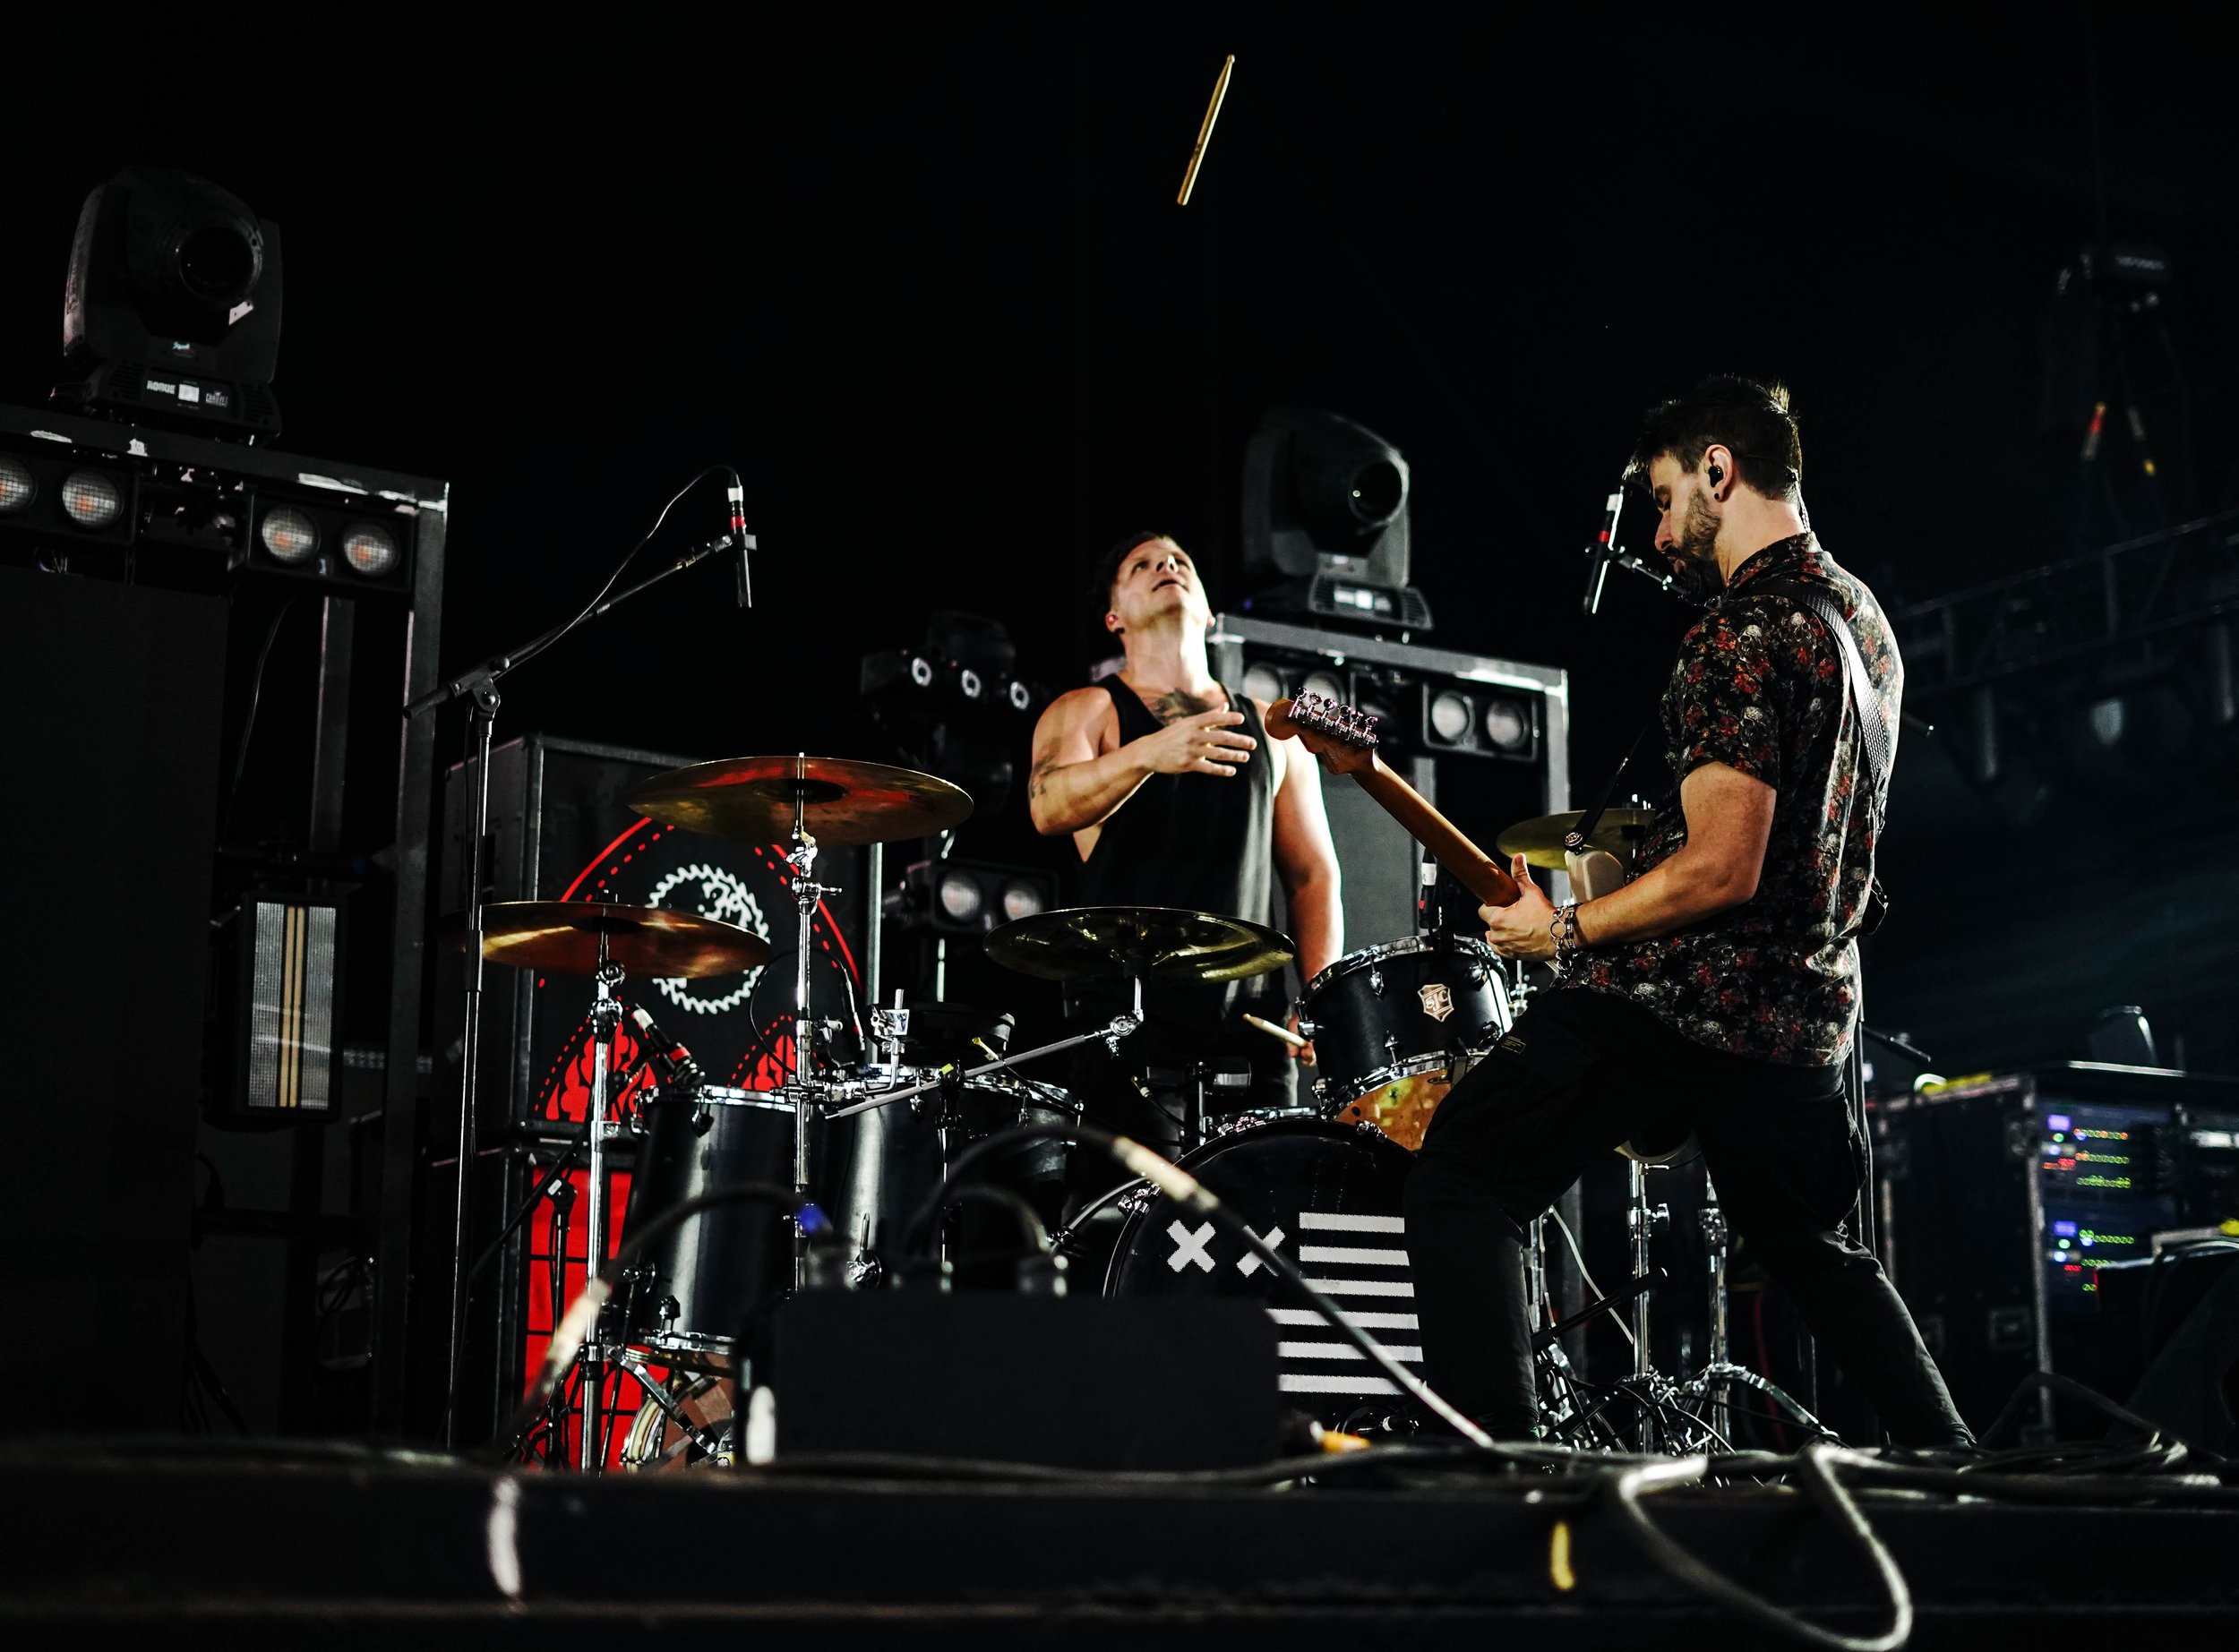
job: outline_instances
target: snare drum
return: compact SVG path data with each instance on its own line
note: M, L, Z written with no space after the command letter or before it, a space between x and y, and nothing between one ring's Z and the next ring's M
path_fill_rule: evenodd
M1353 953L1329 966L1309 983L1299 1005L1302 1031L1313 1039L1317 1060L1315 1089L1324 1115L1340 1122L1368 1122L1410 1151L1420 1147L1430 1117L1447 1091L1509 1027L1509 1010L1497 959L1487 944L1472 937L1438 935L1411 937Z

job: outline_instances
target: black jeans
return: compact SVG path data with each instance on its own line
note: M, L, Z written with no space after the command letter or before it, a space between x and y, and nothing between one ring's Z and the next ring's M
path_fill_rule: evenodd
M1874 1256L1840 1230L1857 1193L1863 1160L1838 1067L1789 1067L1717 1052L1680 1037L1644 1008L1615 995L1574 989L1544 994L1485 1060L1447 1096L1434 1117L1406 1188L1405 1220L1428 1378L1447 1399L1497 1434L1522 1438L1538 1422L1523 1269L1526 1229L1598 1157L1638 1136L1677 1141L1693 1127L1729 1219L1771 1275L1793 1295L1812 1331L1902 1445L1962 1443L1971 1439L1911 1318Z

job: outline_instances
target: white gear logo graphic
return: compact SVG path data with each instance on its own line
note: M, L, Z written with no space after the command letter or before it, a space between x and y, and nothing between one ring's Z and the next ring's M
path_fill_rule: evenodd
M765 933L764 917L751 890L734 873L703 862L682 867L665 875L654 886L648 897L648 905L696 912L700 917L733 923L758 935ZM691 989L697 983L683 978L656 979L654 984L665 998L682 1010L699 1014L722 1014L746 1004L762 972L760 966L744 972L734 989L721 998L696 996ZM698 899L668 900L672 892L698 885Z

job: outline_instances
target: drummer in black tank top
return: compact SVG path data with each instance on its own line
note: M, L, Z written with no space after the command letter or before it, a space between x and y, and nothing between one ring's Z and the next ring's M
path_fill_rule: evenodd
M1100 561L1091 589L1106 626L1127 651L1122 672L1056 700L1037 723L1028 800L1037 829L1049 836L1069 832L1082 858L1079 903L1159 905L1211 912L1269 923L1279 878L1302 979L1309 979L1343 952L1338 872L1314 761L1295 741L1270 741L1261 706L1211 678L1204 642L1212 615L1193 563L1168 536L1143 533L1123 540ZM1121 1047L1121 1059L1164 1093L1148 1108L1097 1046L1075 1066L1074 1079L1096 1123L1170 1146L1176 1142L1182 1087L1193 1063L1221 1055L1248 1056L1260 1074L1256 1105L1288 1095L1290 1061L1282 1045L1241 1023L1240 997L1282 1014L1280 977L1241 987L1159 990L1146 1002L1147 1025ZM1068 999L1080 1018L1107 1018L1117 996L1077 990Z

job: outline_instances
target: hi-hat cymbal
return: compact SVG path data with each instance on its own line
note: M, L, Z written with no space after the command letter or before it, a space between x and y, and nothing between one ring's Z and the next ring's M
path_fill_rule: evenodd
M484 956L492 962L570 975L592 975L598 970L602 937L606 957L630 976L643 979L700 978L743 972L767 963L773 951L766 939L733 924L661 908L576 902L508 902L484 906ZM446 938L457 950L468 949L468 931L454 919Z
M1270 929L1234 918L1178 909L1113 906L1051 911L1017 920L993 930L984 940L988 955L1000 964L1042 979L1066 980L1143 977L1163 983L1191 981L1214 984L1258 975L1290 963L1296 952L1289 938Z
M753 842L781 842L791 838L797 797L803 805L803 828L821 843L865 843L926 836L956 826L972 814L973 800L961 789L931 775L886 765L800 755L716 760L656 775L639 783L627 796L628 805L648 817L699 832Z
M1504 831L1497 839L1497 847L1503 855L1523 854L1531 865L1551 870L1565 870L1565 837L1583 819L1583 811L1565 811L1522 821ZM1655 811L1645 809L1611 808L1604 811L1588 846L1626 859L1645 833Z

